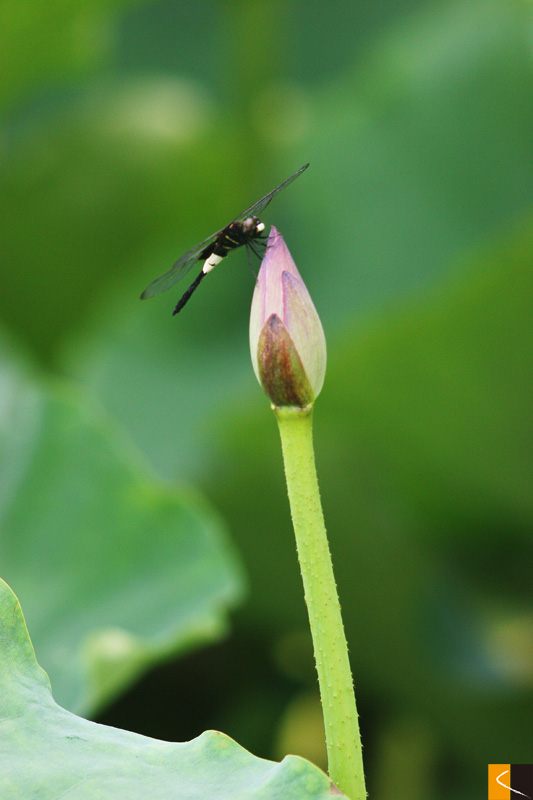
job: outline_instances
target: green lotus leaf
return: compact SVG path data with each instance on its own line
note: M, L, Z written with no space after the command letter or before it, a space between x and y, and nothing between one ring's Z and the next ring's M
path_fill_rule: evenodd
M151 664L219 638L227 631L227 614L242 594L242 578L238 559L227 539L221 520L194 489L174 487L157 480L125 437L118 434L108 418L68 383L36 381L3 342L0 360L0 554L3 574L24 601L39 657L52 678L59 700L70 709L87 711L105 703Z
M1 731L0 764L0 795L3 800L52 800L69 796L81 800L146 800L197 800L208 797L212 800L325 800L333 795L343 797L319 769L298 756L288 756L279 764L254 757L225 735L215 731L208 731L192 741L181 743L164 742L82 719L58 706L53 699L47 674L38 666L18 600L6 584L0 580L0 717Z

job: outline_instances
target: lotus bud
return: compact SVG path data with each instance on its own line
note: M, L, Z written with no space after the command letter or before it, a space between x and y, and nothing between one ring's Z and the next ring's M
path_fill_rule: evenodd
M272 226L267 244L267 248L257 280L252 302L250 322L250 346L253 367L259 382L275 407L289 406L305 408L313 404L323 385L326 366L326 344L322 325L312 300L280 233Z

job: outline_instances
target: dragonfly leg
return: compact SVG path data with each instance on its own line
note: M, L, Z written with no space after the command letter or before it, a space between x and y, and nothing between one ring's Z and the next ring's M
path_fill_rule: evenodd
M254 242L249 245L251 249L256 256L259 260L262 260L264 253L258 252L257 247L266 247L265 243Z
M249 267L251 272L254 277L254 280L257 280L257 275L254 270L252 264L249 250L252 249L253 251L253 246L251 243L247 243L245 246ZM253 252L257 255L257 253Z

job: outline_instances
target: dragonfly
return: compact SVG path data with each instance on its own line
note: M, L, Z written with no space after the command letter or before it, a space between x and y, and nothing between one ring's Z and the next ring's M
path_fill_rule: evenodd
M265 224L258 217L277 194L306 170L310 163L307 163L274 189L244 211L225 227L217 231L195 246L185 252L173 265L169 270L150 283L141 295L141 299L146 299L160 294L166 291L179 281L199 262L203 262L201 271L182 296L173 311L173 316L181 311L201 282L231 251L243 246L250 249L259 257L258 246L266 243Z

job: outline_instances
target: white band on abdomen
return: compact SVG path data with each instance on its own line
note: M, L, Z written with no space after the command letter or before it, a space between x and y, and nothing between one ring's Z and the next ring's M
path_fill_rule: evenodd
M211 271L223 260L223 256L220 256L215 254L211 254L207 260L204 263L202 270L205 274Z

